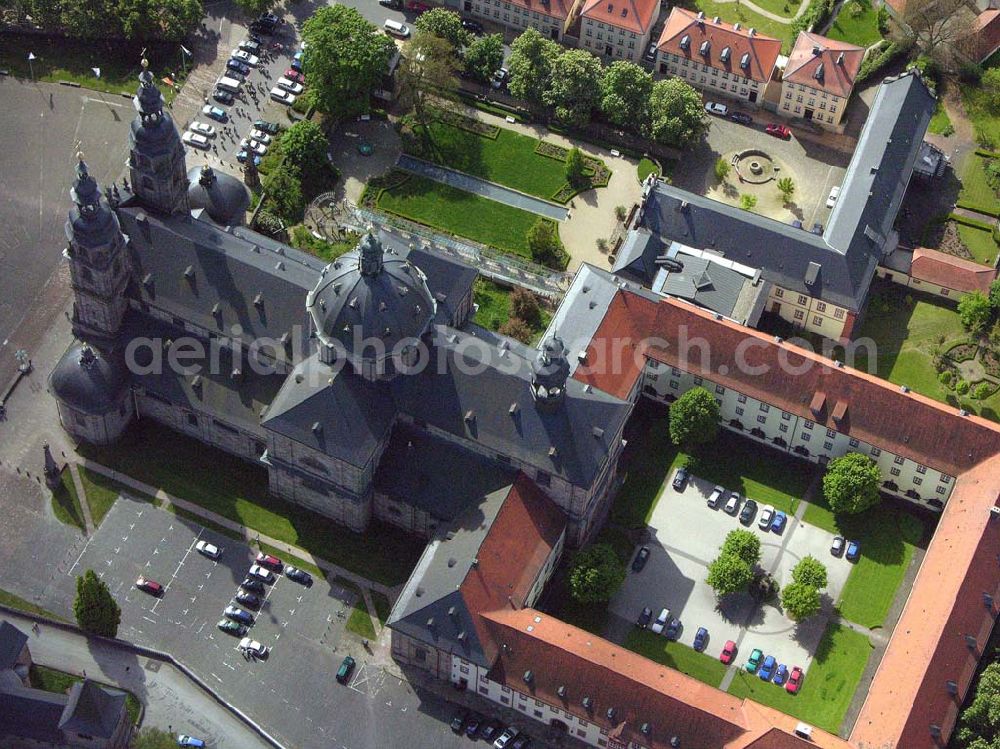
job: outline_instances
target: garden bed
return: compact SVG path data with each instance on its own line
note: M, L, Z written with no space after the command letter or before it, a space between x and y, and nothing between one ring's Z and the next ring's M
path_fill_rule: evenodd
M959 343L953 346L946 351L946 356L956 362L962 362L974 359L978 351L978 345L971 342Z

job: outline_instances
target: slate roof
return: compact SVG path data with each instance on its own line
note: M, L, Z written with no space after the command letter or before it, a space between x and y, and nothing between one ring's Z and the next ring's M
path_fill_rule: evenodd
M58 746L63 743L64 737L59 726L67 701L66 695L26 688L15 680L0 679L0 738L9 737L32 740Z
M28 636L15 626L4 620L0 624L0 671L13 668L28 641Z
M650 281L655 275L657 268L654 261L660 254L665 245L658 236L645 227L641 227L629 231L617 253L615 261L612 267L612 273L636 280L641 283Z
M478 275L477 269L460 261L443 256L421 248L406 251L405 257L425 273L427 286L437 305L437 312L435 323L453 325L457 305L462 301L471 290ZM383 232L382 237L387 247L392 245L386 239L387 235Z
M126 711L126 696L124 692L105 688L86 678L83 682L76 682L70 689L65 709L59 722L59 729L88 735L103 739L112 738Z
M638 224L661 237L662 241L674 240L696 248L719 251L731 260L761 269L764 277L777 285L857 311L861 310L877 263L888 240L926 127L934 110L935 99L915 72L886 80L879 89L844 180L840 196L822 236L682 190L658 181L650 189ZM805 283L811 263L821 266L813 284Z
M586 0L580 13L581 17L588 18L643 35L649 30L655 21L660 7L659 0Z
M826 92L846 99L851 95L866 49L845 42L828 38L811 32L801 31L797 37L784 71L783 80Z
M734 270L712 262L707 258L682 255L683 268L672 272L662 267L654 281L653 290L671 296L691 301L699 306L732 318L744 285L748 281L747 277Z
M116 352L103 353L79 343L73 343L62 356L48 377L49 385L58 398L72 407L88 414L106 414L111 408L116 408L123 391L127 386L129 373L120 354Z

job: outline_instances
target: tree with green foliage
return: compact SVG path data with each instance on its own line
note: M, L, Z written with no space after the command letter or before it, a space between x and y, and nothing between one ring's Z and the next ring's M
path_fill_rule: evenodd
M275 5L275 0L235 0L236 4L250 16L257 16L271 9Z
M176 749L176 739L174 735L162 729L150 726L146 726L134 736L130 745L131 749Z
M819 590L812 586L798 582L790 582L781 592L781 603L786 615L795 622L800 622L813 616L821 609L821 596Z
M672 442L679 446L689 447L713 441L716 437L719 429L719 406L713 395L702 387L695 387L683 393L670 407L669 416L669 430Z
M612 546L606 543L598 543L577 552L572 559L569 576L570 592L574 599L583 603L607 602L618 590L626 578L626 568Z
M464 51L464 68L475 79L482 83L488 82L493 74L503 65L504 47L502 34L492 34L475 38Z
M280 134L277 143L277 150L287 164L300 172L303 182L310 182L318 176L330 170L327 156L329 144L321 127L313 120L303 120L296 123Z
M533 293L524 287L518 286L513 289L510 295L510 303L511 317L520 319L530 325L536 325L540 323L541 319L541 309L538 297Z
M650 116L649 134L656 142L682 149L692 146L704 136L708 129L709 123L703 104L701 94L688 84L679 78L671 78L654 82L649 102Z
M267 197L267 205L288 225L298 223L302 219L306 203L302 190L302 180L300 170L291 163L285 162L271 170L263 181L263 187Z
M1000 662L995 662L985 667L980 675L973 698L961 715L954 738L961 749L1000 749Z
M963 296L958 305L959 318L963 326L972 334L979 335L985 330L993 318L994 310L988 297L980 291L976 290Z
M706 582L719 597L745 590L753 580L754 571L752 567L736 555L723 553L709 564Z
M451 10L441 7L436 7L421 14L417 19L414 25L419 32L433 35L448 41L457 55L468 44L470 35L462 26L462 20L459 14Z
M791 198L795 191L795 184L791 177L786 176L777 180L776 185L783 198L783 200L786 204L790 202Z
M565 164L565 172L566 178L569 184L577 188L584 186L586 182L585 167L585 160L581 150L577 147L573 147L568 151Z
M991 110L996 113L1000 113L1000 67L993 67L986 70L982 75L980 79L980 86L984 93L988 105Z
M729 175L731 171L731 163L720 157L716 161L714 167L714 173L718 182L724 181Z
M447 39L429 33L418 31L407 45L404 59L397 71L397 79L399 83L399 104L405 108L412 109L416 123L427 125L433 117L433 108L444 109L452 108L449 97L439 95L443 92L458 89L456 76L460 65L453 46ZM421 133L426 139L430 136L425 128L420 128Z
M598 58L585 50L575 49L566 49L553 60L549 81L542 95L543 103L553 108L557 120L568 126L581 127L589 123L593 112L600 104L600 83L603 76L603 68Z
M73 605L74 614L78 625L85 632L106 637L116 637L120 620L120 609L105 583L100 579L92 569L87 569L83 575L76 577L76 595Z
M640 66L630 61L616 60L604 70L600 86L601 101L600 108L605 118L614 125L639 133L645 132L649 122L649 104L653 87L652 76Z
M826 472L823 477L823 489L824 497L834 513L857 514L863 512L877 504L879 500L879 488L881 477L877 464L867 455L854 452L834 459L828 464Z
M740 197L740 205L743 210L751 211L757 206L757 200L756 196L749 194L742 194Z
M540 216L529 229L526 236L527 243L533 260L540 264L555 268L560 266L563 253L563 249L555 222Z
M284 233L284 226L282 220L274 213L266 208L262 208L257 212L253 227L259 232L268 236L278 238Z
M27 0L12 9L16 18L24 22L30 14L32 24L45 31L57 33L72 37L102 39L128 39L132 41L159 40L182 40L200 21L204 14L200 0L161 0L153 5L147 0L89 0L85 2L70 0ZM5 8L12 4L6 3Z
M760 538L750 530L742 529L736 529L728 533L720 550L720 554L732 554L752 567L759 562L761 554L761 545Z
M530 344L534 336L532 329L526 321L520 318L512 316L500 325L498 332L503 335L512 338L525 344Z
M808 555L800 560L795 566L792 571L792 578L794 582L805 584L818 589L824 589L827 585L827 569L819 560L812 556Z
M534 106L543 105L543 96L548 87L549 78L555 61L563 48L556 42L545 37L534 28L527 28L511 45L511 53L507 63L510 74L508 89L512 96L523 100Z
M307 45L303 66L311 87L315 92L317 110L335 116L349 117L368 111L370 98L388 71L389 63L396 49L394 43L355 9L342 5L320 7L302 26L302 39Z
M983 381L976 386L973 392L973 397L978 400L984 400L990 396L992 388L989 382Z

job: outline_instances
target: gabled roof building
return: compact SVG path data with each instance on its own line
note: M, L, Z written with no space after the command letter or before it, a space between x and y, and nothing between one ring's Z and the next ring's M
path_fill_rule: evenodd
M616 60L639 61L647 50L660 6L659 0L583 0L579 10L580 26L580 47L604 58L608 62Z
M782 73L779 113L789 117L800 118L830 129L838 129L843 119L865 52L863 48L802 30L798 36Z

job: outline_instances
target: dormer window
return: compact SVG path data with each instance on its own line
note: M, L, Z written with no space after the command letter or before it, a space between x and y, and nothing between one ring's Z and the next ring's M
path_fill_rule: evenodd
M742 54L740 63L740 67L744 70L748 70L750 66L750 56L749 52Z
M709 40L704 40L700 46L699 52L703 57L707 57L709 54L711 45Z
M720 54L720 61L727 64L730 60L731 54L731 48L727 46L722 51Z
M685 34L685 35L681 37L679 44L680 48L687 51L690 47L690 36Z

